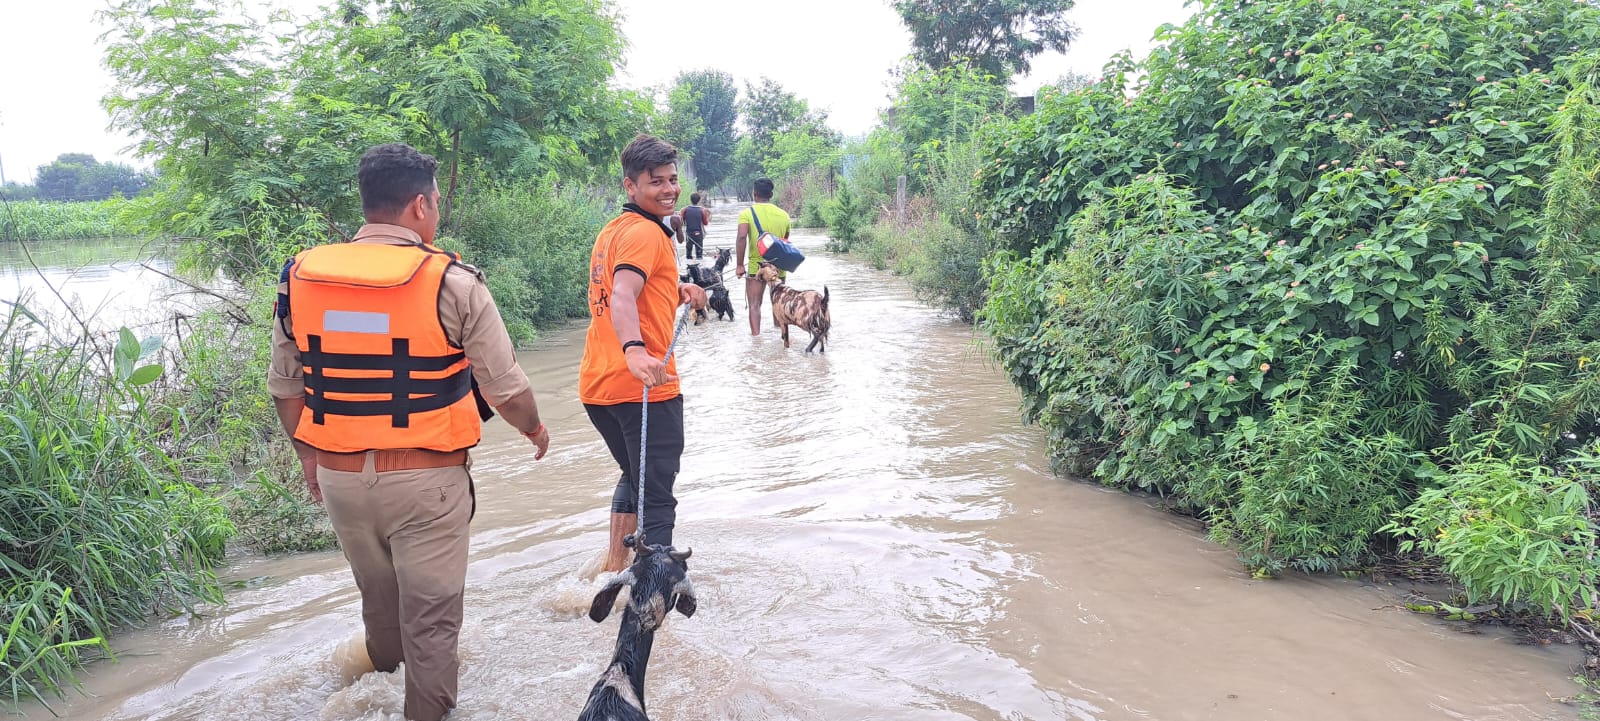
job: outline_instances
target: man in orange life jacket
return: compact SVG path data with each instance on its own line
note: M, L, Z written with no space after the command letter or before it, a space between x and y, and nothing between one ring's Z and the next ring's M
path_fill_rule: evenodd
M638 520L638 464L640 459L643 394L649 388L650 433L644 491L645 517L644 538L648 544L672 545L676 514L673 489L684 444L683 405L674 360L662 363L672 339L676 309L685 302L697 310L707 307L705 291L693 283L680 283L671 231L664 220L671 217L680 192L676 148L654 137L639 134L620 155L628 201L621 214L599 231L592 253L589 295L591 319L579 372L579 394L586 411L622 471L611 504L610 537L604 571L621 571L628 561L624 538L635 531Z
M479 271L432 245L439 217L435 159L399 143L372 147L361 160L358 177L366 223L350 242L311 248L286 264L280 282L268 385L284 428L293 437L312 499L324 503L361 594L367 649L376 670L387 672L406 662L404 716L411 721L438 721L455 706L459 669L457 653L468 551L468 525L476 506L466 450L480 441L481 424L493 406L536 447L535 460L543 457L550 442L525 373L518 364L504 324Z

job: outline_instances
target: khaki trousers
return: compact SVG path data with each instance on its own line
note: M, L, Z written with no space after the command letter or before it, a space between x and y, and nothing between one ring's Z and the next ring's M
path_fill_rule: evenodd
M367 649L376 670L389 672L405 661L405 717L410 721L438 721L456 705L459 668L457 645L463 617L463 600L469 541L468 527L473 510L471 480L466 466L375 472L370 453L361 472L345 472L319 467L318 476L328 513L361 595Z

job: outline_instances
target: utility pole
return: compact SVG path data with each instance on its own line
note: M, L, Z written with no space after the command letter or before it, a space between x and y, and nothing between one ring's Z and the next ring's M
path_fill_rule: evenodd
M3 160L3 156L0 156L0 188L2 188L6 185L6 181L4 171Z

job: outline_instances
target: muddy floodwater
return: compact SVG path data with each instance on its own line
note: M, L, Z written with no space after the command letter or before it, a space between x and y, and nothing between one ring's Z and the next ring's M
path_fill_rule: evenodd
M1051 476L1041 434L1019 422L1017 393L977 346L972 330L919 304L901 280L822 250L823 237L796 235L810 256L793 283L831 291L834 326L826 356L784 349L775 332L749 337L741 286L734 291L738 320L691 327L679 348L688 441L679 478L678 545L690 547L700 612L690 620L674 615L656 639L647 698L656 721L729 720L1320 719L1533 721L1576 718L1576 711L1551 699L1579 691L1567 678L1579 659L1571 648L1526 646L1508 634L1476 633L1400 609L1404 588L1335 578L1252 580L1229 550L1210 543L1197 525L1134 497ZM577 327L550 334L522 357L553 435L550 457L535 463L532 447L497 419L474 455L478 500L468 580L459 721L574 719L611 652L617 616L598 626L582 616L597 585L585 576L605 541L606 510L617 470L574 397L583 331ZM329 553L239 561L225 572L233 584L228 605L116 637L120 661L91 667L82 696L55 705L68 719L400 720L402 682L393 673L360 676L358 598L342 556ZM732 243L731 208L719 207L707 250Z

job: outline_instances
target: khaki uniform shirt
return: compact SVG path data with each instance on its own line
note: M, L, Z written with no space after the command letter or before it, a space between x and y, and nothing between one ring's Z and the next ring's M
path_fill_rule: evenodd
M484 398L496 407L531 389L529 380L517 361L514 348L502 319L479 271L454 264L445 273L439 298L439 313L446 336L453 343L462 347ZM268 379L268 391L275 398L304 397L303 369L293 335L290 314L284 313L282 318L274 317L272 349ZM362 227L351 242L393 245L413 245L421 242L420 236L405 227L385 224L369 224ZM279 299L286 297L288 286L285 281L278 286Z

